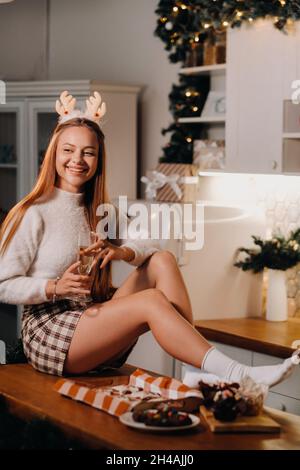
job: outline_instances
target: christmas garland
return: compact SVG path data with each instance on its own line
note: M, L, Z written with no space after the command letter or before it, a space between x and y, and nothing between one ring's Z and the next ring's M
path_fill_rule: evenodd
M169 57L171 62L185 62L187 53L189 52L193 43L202 42L209 37L213 42L215 34L229 27L239 27L246 22L250 23L257 19L269 17L273 19L274 26L280 30L286 32L288 22L293 21L300 20L300 0L188 0L180 1L172 0L160 0L156 12L158 18L155 33L165 44L165 50L172 51Z

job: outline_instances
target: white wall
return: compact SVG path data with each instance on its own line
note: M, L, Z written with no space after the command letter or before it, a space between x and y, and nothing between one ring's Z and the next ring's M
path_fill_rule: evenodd
M172 118L168 110L168 94L171 89L172 82L177 81L179 66L170 64L163 43L153 34L156 24L155 8L158 4L158 0L51 0L50 13L50 54L49 79L80 79L91 78L105 81L122 82L133 84L140 84L145 87L141 97L141 147L142 173L156 165L161 154L161 148L166 139L161 134L161 129L169 124Z
M5 80L42 80L47 78L47 40L46 36L47 8L47 0L17 0L8 4L0 4L0 79Z

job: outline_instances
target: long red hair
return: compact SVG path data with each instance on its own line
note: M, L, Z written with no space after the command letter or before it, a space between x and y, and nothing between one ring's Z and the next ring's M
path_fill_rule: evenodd
M106 161L106 156L104 140L104 135L98 125L92 121L82 118L75 118L63 123L57 125L53 132L36 182L31 192L20 201L10 210L0 228L0 255L4 253L18 228L22 220L27 209L34 204L36 200L43 196L47 198L52 192L54 188L57 176L56 169L56 152L59 137L65 129L75 126L80 127L86 127L95 133L99 147L97 168L95 174L89 181L85 183L84 192L84 203L90 228L94 231L101 217L95 215L98 206L103 203L110 203L106 188L106 171L105 167ZM98 268L103 259L100 259L95 268L95 275L91 293L94 300L100 302L106 299L111 287L111 264L109 263L102 269ZM11 223L11 225L5 238L3 237Z

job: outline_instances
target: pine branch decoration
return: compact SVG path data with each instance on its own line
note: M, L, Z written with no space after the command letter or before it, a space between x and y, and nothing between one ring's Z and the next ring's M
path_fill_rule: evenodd
M300 229L291 232L287 238L280 234L278 235L274 235L272 239L264 240L260 237L252 236L254 243L258 248L238 248L238 258L241 254L246 255L244 259L238 261L233 265L245 271L251 270L255 273L261 272L266 268L284 271L297 265L300 261Z
M228 27L239 27L244 23L266 18L272 18L275 28L287 34L287 26L289 21L295 21L300 20L300 7L299 0L184 0L160 0L156 12L158 16L155 34L164 42L166 51L170 51L169 58L171 62L184 62L192 43L196 41L203 42L208 38L214 38L216 33Z

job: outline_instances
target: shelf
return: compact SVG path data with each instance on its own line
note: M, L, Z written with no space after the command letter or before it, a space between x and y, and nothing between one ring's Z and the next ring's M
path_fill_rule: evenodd
M213 176L217 174L227 174L226 169L199 169L198 175L203 176Z
M283 138L290 139L300 139L300 134L299 132L297 133L283 133Z
M214 65L210 65L193 67L189 67L181 68L179 73L185 75L201 75L220 74L224 74L226 71L226 64L218 64Z
M17 169L17 164L10 164L0 163L0 168L5 169Z
M180 123L224 123L226 122L226 118L224 117L188 117L184 118L179 118L178 121Z

